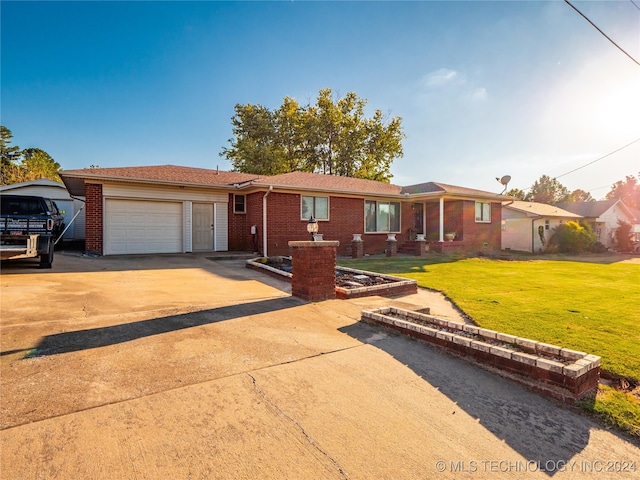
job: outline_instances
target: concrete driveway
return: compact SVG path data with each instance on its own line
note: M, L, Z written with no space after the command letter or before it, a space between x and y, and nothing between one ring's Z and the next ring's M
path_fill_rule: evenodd
M295 479L321 478L404 479L447 478L639 478L639 446L605 429L582 414L421 343L358 322L361 309L386 305L432 307L435 314L454 318L458 313L437 295L425 292L392 300L376 297L308 303L289 296L290 285L245 268L242 260L212 261L200 255L91 258L61 253L50 271L4 263L1 279L1 346L0 474L1 478L120 479L254 478Z

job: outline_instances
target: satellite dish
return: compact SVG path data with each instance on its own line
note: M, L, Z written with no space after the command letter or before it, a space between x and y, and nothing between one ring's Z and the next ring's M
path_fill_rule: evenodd
M503 194L506 192L506 191L508 187L507 186L511 179L511 176L507 175L504 176L498 179L496 176L496 180L504 186L504 190L500 193Z

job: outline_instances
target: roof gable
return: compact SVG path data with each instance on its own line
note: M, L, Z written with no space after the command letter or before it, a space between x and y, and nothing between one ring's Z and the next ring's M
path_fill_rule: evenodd
M418 195L422 194L429 195L445 195L461 197L467 197L487 199L498 201L510 200L510 197L485 191L436 182L427 182L425 183L417 184L403 187L401 193L411 195Z
M599 217L619 201L619 199L609 199L609 200L578 202L565 202L557 204L561 208L585 217L591 218L595 218Z
M0 191L5 191L27 187L34 186L55 187L65 189L65 186L61 183L50 179L44 178L35 180L8 185L0 187Z

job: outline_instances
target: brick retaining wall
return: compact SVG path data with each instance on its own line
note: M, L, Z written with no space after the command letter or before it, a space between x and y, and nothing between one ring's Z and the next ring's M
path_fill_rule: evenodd
M573 402L580 399L595 397L600 376L600 357L548 344L485 329L474 326L445 320L415 312L389 307L362 312L362 320L375 323L438 346L457 354L485 368L540 392L566 402ZM512 344L517 348L506 348Z

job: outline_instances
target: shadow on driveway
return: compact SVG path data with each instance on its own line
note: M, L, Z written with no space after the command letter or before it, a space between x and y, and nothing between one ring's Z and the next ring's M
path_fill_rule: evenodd
M67 332L45 336L36 347L36 356L53 355L91 349L123 343L142 338L215 323L251 315L257 315L295 307L306 303L294 297L283 297L279 298L258 301L183 314L85 330ZM14 352L2 352L2 356Z
M358 322L340 330L364 343L372 345L386 352L435 387L491 432L531 462L536 462L539 466L538 470L552 476L575 456L583 450L589 442L590 430L599 427L588 418L534 392L446 353L436 347L366 323ZM450 416L453 412L440 412Z

